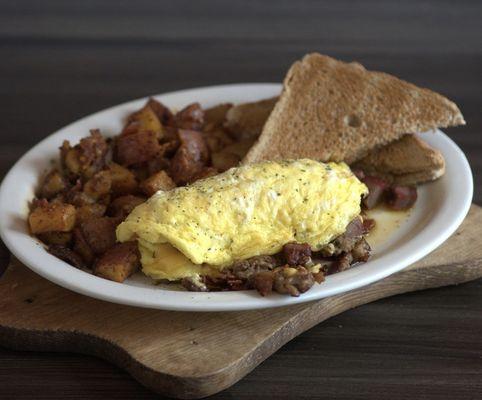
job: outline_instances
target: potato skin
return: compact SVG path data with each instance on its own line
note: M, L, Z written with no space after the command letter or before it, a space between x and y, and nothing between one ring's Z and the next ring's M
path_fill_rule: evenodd
M122 135L117 138L114 155L115 157L115 161L124 166L129 166L146 162L155 156L159 152L160 148L156 133L152 131L140 131Z
M88 245L97 256L103 253L115 244L116 240L115 230L119 220L115 218L103 217L96 218L94 217L87 220L80 224L80 229L84 238Z
M138 184L134 174L128 169L120 165L115 163L111 163L108 167L110 173L111 181L111 189L113 194L118 195L130 194L135 192L137 190Z
M95 263L93 271L95 275L117 282L122 282L138 269L140 266L140 257L136 242L127 242L123 243L118 243L104 253Z
M46 201L40 201L35 209L29 214L29 223L30 229L33 234L37 234L56 231L61 232L68 232L72 230L75 224L76 218L76 208L70 204L55 202L50 203Z
M140 184L140 189L149 197L156 193L159 190L163 190L165 191L170 190L176 187L176 185L174 182L165 171L160 171L150 176Z

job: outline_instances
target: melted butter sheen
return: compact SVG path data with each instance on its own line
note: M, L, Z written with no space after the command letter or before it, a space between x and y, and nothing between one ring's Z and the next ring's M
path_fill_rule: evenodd
M117 229L117 237L121 242L138 238L144 272L151 277L174 280L200 273L203 264L208 264L218 270L236 261L259 255L273 254L279 251L285 243L294 241L309 243L313 249L318 249L343 232L350 221L360 213L360 198L368 190L351 172L344 163L323 163L305 159L279 162L265 162L231 169L222 174L196 182L192 185L165 192L159 191L145 203L137 207ZM161 245L167 244L178 250L174 253Z

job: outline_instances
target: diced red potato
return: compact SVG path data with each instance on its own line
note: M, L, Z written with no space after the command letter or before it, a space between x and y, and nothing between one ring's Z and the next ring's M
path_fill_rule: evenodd
M194 130L198 131L201 130L204 124L204 112L199 103L195 102L187 106L181 110L175 115L175 119L176 125L179 129Z
M146 201L146 198L132 195L126 195L117 198L110 203L109 207L108 212L110 216L119 218L123 220L127 217L127 215L131 213L134 208Z
M76 209L73 205L57 202L50 203L46 201L45 202L39 203L35 209L29 214L29 221L30 229L33 234L37 234L54 231L65 232L71 231L75 225L76 215Z
M61 174L58 170L54 169L46 175L41 186L40 193L41 198L51 199L60 193L67 189L68 184L65 178Z
M129 166L142 163L147 161L154 157L159 152L160 148L156 133L152 131L139 131L131 134L119 136L116 140L115 153L114 152L115 161L124 166Z
M137 190L138 184L134 174L128 169L118 164L114 163L109 163L108 169L110 173L111 179L111 189L113 194L118 196L121 195L134 193Z
M202 170L209 160L209 152L202 133L191 130L179 130L178 133L181 144L172 160L170 165L169 174L176 184L180 185L188 183L192 178Z
M387 197L387 205L394 210L403 210L411 208L415 203L417 199L417 191L415 187L403 186L392 186L389 191Z
M115 230L119 221L116 218L102 217L92 218L85 221L80 224L80 229L84 238L89 246L96 255L100 255L115 244L116 240Z
M173 126L174 124L174 116L170 110L169 108L168 108L158 101L152 98L151 97L147 103L147 104L153 111L156 115L161 123L165 126Z
M76 224L78 225L89 219L93 217L101 217L105 214L107 207L106 205L97 203L92 203L94 204L89 204L78 207L76 213Z
M146 163L147 169L147 174L152 175L162 170L166 170L168 169L170 164L170 160L163 155L164 154L162 149L161 149L160 153L159 153L153 158ZM168 146L173 142L169 142L169 143L162 144L161 147L162 148L166 145ZM176 145L176 150L178 146L179 145Z
M123 133L126 134L133 133L134 128L138 131L150 131L155 132L159 140L162 136L163 127L160 121L156 114L147 103L143 108L136 112L130 115L128 125L132 131Z
M226 114L228 110L232 107L232 103L222 103L218 105L207 109L206 109L204 113L204 130L211 130L218 127L222 126L225 120Z
M106 251L95 263L93 271L95 275L117 282L122 282L138 269L140 266L140 257L136 242L127 242L123 243L118 243Z
M63 143L61 150L62 164L66 167L69 172L75 176L79 175L86 179L90 178L97 172L103 168L108 150L108 145L105 139L101 135L99 130L91 130L91 135L80 140L79 144L72 148L67 141Z
M94 199L97 200L106 195L110 193L112 182L110 171L106 170L98 172L84 184L83 190L85 194Z
M176 187L176 184L174 182L165 171L159 171L142 182L139 187L145 194L149 197L156 193L159 190L167 191L172 189Z

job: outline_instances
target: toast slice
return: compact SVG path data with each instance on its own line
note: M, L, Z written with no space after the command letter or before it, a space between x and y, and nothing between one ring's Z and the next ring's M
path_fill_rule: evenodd
M417 136L408 134L393 142L376 150L372 150L367 156L352 165L353 170L357 168L361 169L367 174L380 177L391 183L401 185L415 185L434 180L442 176L445 171L445 161L443 155L437 150L433 148Z
M323 161L344 161L350 164L365 157L372 149L380 147L399 138L404 134L422 132L439 127L455 126L465 123L462 114L456 105L444 97L427 89L423 89L385 73L366 70L361 64L341 62L327 56L314 53L307 55L300 61L294 63L286 75L282 93L264 126L262 133L243 161L249 163L267 159L311 158Z
M224 127L230 132L232 136L238 140L245 140L258 138L261 133L263 127L274 106L278 99L278 97L275 97L259 101L241 104L234 106L226 112Z

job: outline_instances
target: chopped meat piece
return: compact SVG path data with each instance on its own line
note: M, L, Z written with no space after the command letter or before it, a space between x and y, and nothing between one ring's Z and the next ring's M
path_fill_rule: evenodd
M74 242L73 249L77 254L79 254L87 267L91 267L95 257L94 253L92 249L87 242L80 228L75 228L73 232L73 238Z
M152 131L139 131L131 134L119 136L116 141L115 152L115 161L124 166L129 166L145 162L156 156L160 149L160 148L156 133Z
M274 278L274 273L270 271L265 271L259 273L255 275L253 285L260 295L263 296L269 295L273 290Z
M369 258L371 249L369 245L363 237L356 242L350 251L340 254L333 264L329 266L328 273L331 274L343 271L349 268L354 264L358 262L366 262Z
M61 175L59 171L53 170L46 175L40 189L40 197L42 198L51 199L60 193L67 189L67 182L65 178Z
M126 195L117 198L111 202L110 206L109 204L108 214L113 217L117 217L123 220L131 213L134 208L146 201L146 198L132 195Z
M314 285L315 281L312 274L304 267L300 266L295 268L287 266L279 267L274 270L273 289L277 292L283 294L289 294L296 297L310 289Z
M97 218L91 218L81 223L80 228L84 238L94 253L98 255L103 253L115 244L116 240L115 231L118 222L118 219L106 217L101 217Z
M229 268L229 272L233 275L238 278L243 279L250 281L257 274L261 272L271 270L280 264L278 262L273 256L256 256L248 259L236 262Z
M387 198L387 202L388 206L394 210L404 210L412 207L415 203L417 199L417 190L415 187L403 186L392 186L389 191Z
M29 214L29 224L31 232L34 234L56 231L63 232L67 232L72 230L75 224L76 216L76 212L75 207L69 204L57 202L53 202L49 203L47 200L37 202L35 209Z
M117 282L122 282L135 272L140 267L140 256L136 242L127 242L123 243L118 243L106 251L96 262L93 271L95 275Z
M159 171L142 182L139 187L145 194L149 197L156 193L159 190L167 191L172 189L176 187L176 184L174 182L165 171Z
M202 133L190 130L180 130L178 132L181 144L173 158L170 165L169 174L177 185L182 185L187 183L204 168L209 158L208 150L205 142Z
M389 186L387 182L379 178L372 176L367 176L363 178L363 183L368 187L369 193L362 201L365 208L370 209L374 208L382 200L385 193Z
M188 290L189 291L201 292L205 292L209 291L209 290L204 281L202 277L198 276L196 277L191 277L183 278L181 281L182 286Z
M48 252L62 260L77 268L85 268L85 265L82 259L79 255L69 248L63 245L53 244L48 247Z
M309 244L305 243L288 243L283 246L283 253L287 263L292 266L297 265L305 265L311 261L311 248Z
M376 221L373 219L367 218L363 218L364 235L370 232L376 225Z
M351 221L346 228L344 235L348 237L354 237L363 235L365 233L365 229L364 227L362 217L358 216Z
M147 104L154 112L157 116L161 123L165 126L173 126L174 124L174 116L170 110L160 102L154 99L155 98L150 98Z
M369 259L371 249L368 243L365 239L366 238L361 238L356 244L352 250L351 253L353 258L353 262L365 262Z
M176 126L181 129L194 130L198 131L202 129L204 122L204 112L199 103L195 102L187 106L183 109L178 112L175 117L176 122Z

